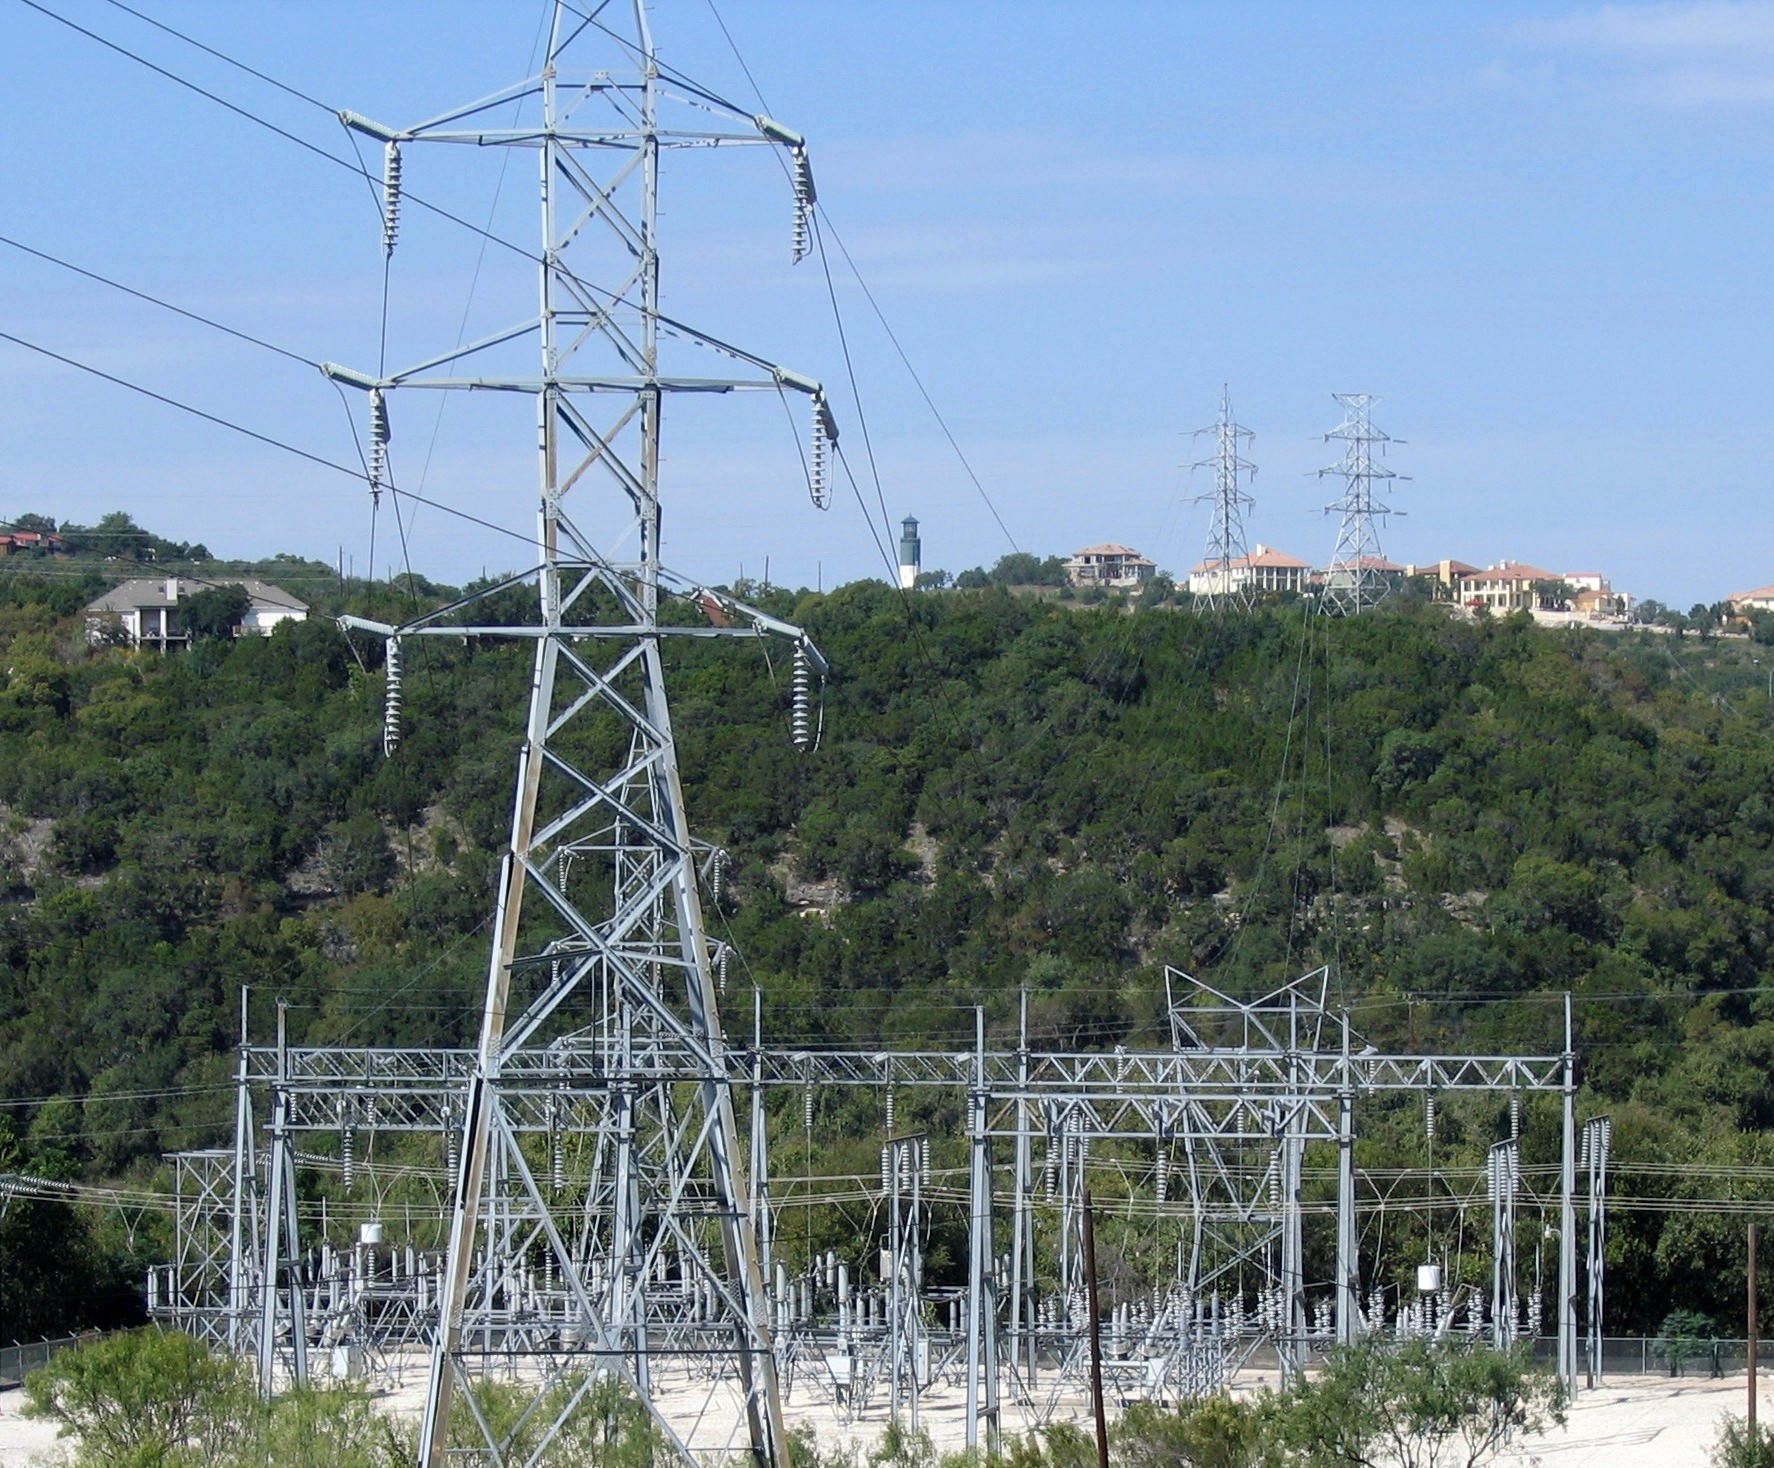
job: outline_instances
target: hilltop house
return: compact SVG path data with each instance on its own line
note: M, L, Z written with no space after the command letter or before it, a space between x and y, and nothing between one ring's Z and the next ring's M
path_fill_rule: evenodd
M1063 564L1067 583L1074 587L1138 587L1151 579L1156 570L1155 563L1128 547L1115 543L1104 543L1079 550Z
M138 578L125 581L88 604L85 611L88 642L103 642L113 629L120 629L129 644L162 648L186 645L190 639L175 611L181 600L199 591L220 586L238 586L247 593L248 606L238 631L242 635L268 635L282 620L305 620L309 610L306 604L279 588L249 577L215 581L175 575L162 578Z
M1558 575L1524 563L1505 561L1459 577L1459 600L1468 607L1485 609L1497 614L1523 610L1532 611L1539 606L1540 598L1535 589L1536 583L1554 583L1564 579Z
M1435 600L1452 600L1457 596L1460 580L1482 569L1454 558L1445 558L1434 563L1406 565L1405 574L1409 579L1433 582L1431 593Z
M39 554L60 555L64 548L63 538L55 533L14 530L0 534L0 557L15 554Z
M1349 561L1331 563L1323 572L1322 583L1326 593L1367 591L1371 593L1396 590L1406 576L1406 568L1381 556L1363 555Z
M1220 596L1237 594L1246 590L1256 594L1287 592L1298 593L1305 591L1310 569L1308 563L1258 542L1252 555L1224 562L1204 562L1190 570L1188 589L1193 595Z
M1774 585L1768 585L1753 590L1733 594L1727 599L1734 612L1740 616L1752 611L1774 611Z

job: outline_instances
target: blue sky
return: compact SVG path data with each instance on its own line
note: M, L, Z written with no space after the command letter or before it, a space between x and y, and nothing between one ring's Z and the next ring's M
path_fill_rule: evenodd
M926 565L958 570L1019 547L1045 553L1121 539L1176 571L1198 558L1206 526L1189 430L1212 420L1222 382L1256 438L1252 537L1322 561L1336 538L1316 469L1333 461L1334 391L1373 391L1401 475L1384 544L1396 559L1528 560L1555 571L1603 570L1622 588L1683 605L1774 580L1774 365L1774 3L1686 0L1652 4L1286 3L719 0L772 113L808 135L822 200L1010 530L999 530L840 265L839 288L890 514L923 521ZM312 356L373 367L382 277L376 214L364 184L14 2L0 8L8 127L0 162L0 231ZM0 344L0 514L32 509L80 521L121 506L158 530L237 556L288 550L367 563L370 514L361 487ZM525 3L143 3L138 7L334 105L406 123L525 75L544 7ZM774 162L756 154L690 159L665 181L666 293L673 312L830 384L855 464L861 440L816 262L788 266L789 199ZM810 510L778 405L721 403L675 409L667 433L668 559L690 574L833 582L882 571L863 513L845 489L827 515ZM344 408L318 375L0 249L0 327L336 459L353 454ZM521 530L533 504L532 429L505 404L399 404L394 434L403 484ZM533 282L468 235L409 213L393 277L392 356L419 356L530 307ZM350 146L328 117L159 35L104 0L41 2L334 152ZM533 228L529 161L434 154L408 162L410 186L517 237ZM651 19L665 59L736 100L753 95L703 0L659 0ZM521 561L516 544L422 509L408 538L414 567L451 581ZM384 511L376 560L384 569L394 537Z

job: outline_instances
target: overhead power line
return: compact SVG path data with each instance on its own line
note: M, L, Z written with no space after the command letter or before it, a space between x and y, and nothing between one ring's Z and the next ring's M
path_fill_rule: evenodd
M236 69L322 111L335 115L335 110L326 103L243 62L119 0L106 0L114 7Z
M363 471L330 459L149 388L10 333L0 331L0 339L208 422L361 482L369 482ZM398 495L529 545L535 544L532 538L438 501L390 486Z
M1 234L0 243L120 292L144 301L183 317L306 366L319 369L320 363L275 344L78 265L63 258Z
M380 190L380 183L358 162L334 153L152 61L122 45L62 15L35 0L19 0L29 8L240 117L292 143L310 153L365 180L372 188ZM532 261L538 258L534 253L404 188L402 199ZM253 69L224 57L248 72Z
M357 480L365 480L362 472L169 396L12 334L0 331L0 339L111 383L186 413Z

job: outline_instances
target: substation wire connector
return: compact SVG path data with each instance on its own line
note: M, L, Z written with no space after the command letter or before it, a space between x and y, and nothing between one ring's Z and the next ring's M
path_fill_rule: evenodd
M382 747L384 757L392 756L399 744L402 731L403 685L402 647L399 638L390 638L386 644L386 652Z

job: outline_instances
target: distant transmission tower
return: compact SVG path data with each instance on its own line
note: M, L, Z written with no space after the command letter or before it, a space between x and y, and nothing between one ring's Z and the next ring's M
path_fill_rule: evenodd
M1211 503L1213 511L1201 573L1208 588L1204 597L1217 612L1233 606L1247 610L1255 602L1256 584L1251 572L1243 522L1244 512L1255 504L1254 498L1243 490L1243 481L1256 473L1255 465L1240 457L1240 443L1254 441L1254 433L1235 423L1227 389L1223 389L1220 417L1215 425L1196 430L1196 435L1215 434L1214 456L1190 466L1194 469L1213 468L1215 476L1214 490L1197 497L1195 503ZM1244 574L1235 578L1236 568L1243 568Z
M539 1462L608 1379L625 1384L684 1463L735 1455L760 1468L789 1462L753 1204L733 1097L741 1076L727 1050L717 1000L726 947L707 932L702 893L726 859L689 835L662 657L668 637L780 637L793 645L794 743L813 743L809 698L826 665L800 630L666 570L660 560L661 410L668 396L797 391L812 403L810 491L821 504L835 430L819 384L661 313L657 220L660 160L667 151L764 144L786 150L794 196L796 258L804 254L813 187L801 136L668 74L657 63L644 0L581 8L557 0L540 74L406 130L345 113L340 120L385 147L383 250L396 247L402 150L420 142L536 150L540 181L539 308L475 342L375 377L329 364L325 372L369 395L373 488L388 475L388 398L411 387L530 396L540 445L535 567L401 627L346 619L389 640L386 748L399 743L399 647L415 638L510 638L532 649L533 667L508 846L503 856L478 1049L456 1111L451 1220L420 1445L421 1465ZM468 1390L495 1369L529 1400L515 1420L482 1410ZM537 1079L553 1085L546 1125L575 1144L538 1156L532 1098ZM568 1038L597 1079L554 1082ZM698 347L715 353L720 371L687 373L665 361ZM586 528L597 517L627 558L595 550ZM515 621L504 611L516 586L535 589L531 612ZM695 1403L686 1416L664 1410L672 1391ZM541 351L535 368L512 350L525 341Z
M1332 394L1345 410L1345 420L1325 435L1325 440L1341 440L1346 446L1340 463L1318 471L1320 476L1335 475L1344 479L1344 494L1324 510L1342 516L1335 552L1327 569L1323 603L1326 609L1352 616L1379 604L1393 589L1393 581L1381 549L1376 522L1395 511L1375 497L1374 482L1403 478L1375 460L1374 446L1396 441L1372 425L1368 414L1375 394Z

